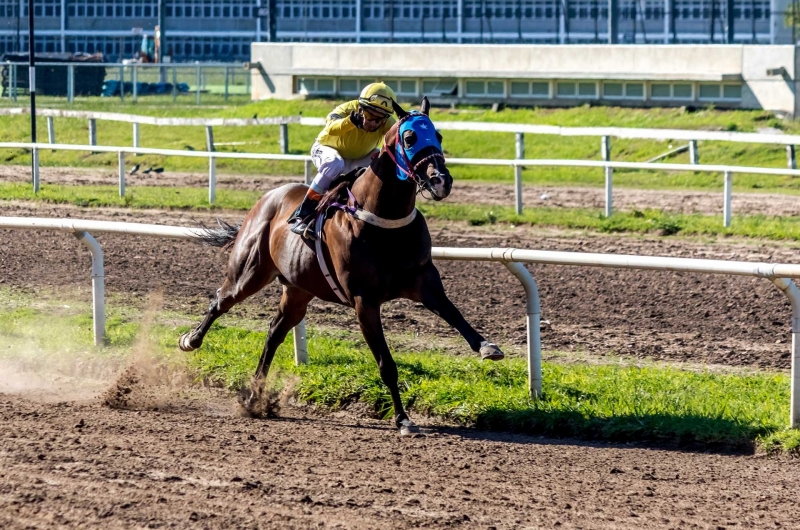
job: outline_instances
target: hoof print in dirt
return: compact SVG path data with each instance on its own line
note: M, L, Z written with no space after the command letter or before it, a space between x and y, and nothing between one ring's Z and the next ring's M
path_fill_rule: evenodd
M399 426L400 430L400 436L408 436L420 433L420 429L415 423L408 419L401 421Z
M497 345L489 342L485 342L481 344L479 352L482 360L491 360L495 361L504 359L504 354Z
M280 410L280 404L279 393L273 390L264 389L264 380L254 380L249 387L244 387L239 391L238 400L243 415L247 417L260 418L272 418L277 417Z

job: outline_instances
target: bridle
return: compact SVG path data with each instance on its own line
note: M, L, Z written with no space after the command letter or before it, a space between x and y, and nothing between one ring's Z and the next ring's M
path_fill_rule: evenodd
M430 181L430 177L420 178L416 171L422 166L434 160L439 159L444 163L445 159L443 153L439 150L423 158L412 166L411 161L407 156L406 149L403 145L400 131L402 123L413 117L425 115L415 111L408 114L398 121L395 141L404 165L400 164L391 149L383 147L394 163L398 171L404 174L416 184L417 188L417 194L423 194L424 197L423 191L427 191L432 195L437 195Z

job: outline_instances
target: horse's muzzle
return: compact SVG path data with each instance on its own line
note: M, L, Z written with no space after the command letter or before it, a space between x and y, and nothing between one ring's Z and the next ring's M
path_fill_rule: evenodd
M432 197L435 201L441 201L448 197L451 191L451 180L448 182L448 176L441 174L437 174L428 179L428 184L429 184L428 188L431 193Z

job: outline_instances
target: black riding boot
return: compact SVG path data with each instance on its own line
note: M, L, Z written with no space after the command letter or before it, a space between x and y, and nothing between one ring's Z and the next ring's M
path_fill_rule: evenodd
M288 220L289 223L294 225L290 228L292 232L303 236L310 224L313 224L313 215L319 202L306 196L301 204Z

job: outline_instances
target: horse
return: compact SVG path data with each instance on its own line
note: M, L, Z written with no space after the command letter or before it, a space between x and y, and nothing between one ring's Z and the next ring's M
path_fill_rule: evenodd
M473 351L479 353L484 360L500 360L505 356L497 345L488 341L469 324L447 296L438 271L431 258L431 237L423 215L415 208L416 196L427 192L434 201L444 200L451 192L453 179L446 165L441 145L442 138L429 119L430 104L424 96L419 111L407 112L395 102L394 109L399 121L385 134L383 146L368 168L355 179L348 193L358 207L337 209L325 220L326 200L321 203L317 220L318 244L291 232L287 220L305 196L307 185L287 184L267 192L246 215L240 226L220 224L219 228L204 228L200 237L205 244L231 249L224 280L200 323L178 340L180 349L187 352L197 349L214 321L233 307L277 279L283 287L283 292L253 379L256 390L263 385L277 349L292 328L304 318L309 302L315 298L353 308L362 334L378 365L380 376L390 393L394 409L394 423L403 435L420 431L404 410L399 390L397 367L384 336L380 312L381 304L401 297L419 303L458 330ZM325 264L330 264L331 275L326 279ZM336 194L341 186L325 195Z

